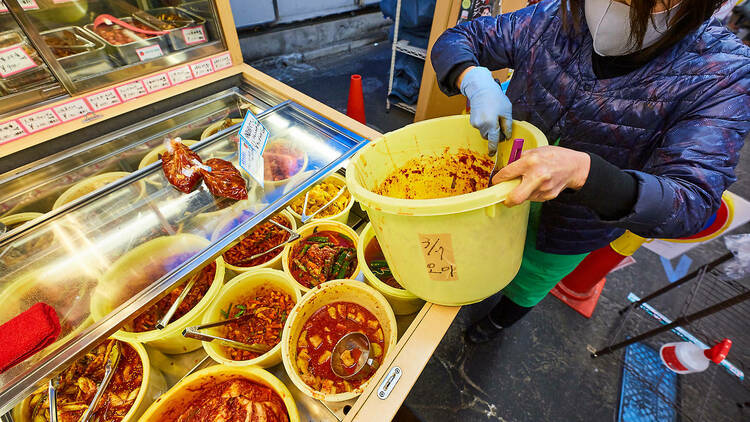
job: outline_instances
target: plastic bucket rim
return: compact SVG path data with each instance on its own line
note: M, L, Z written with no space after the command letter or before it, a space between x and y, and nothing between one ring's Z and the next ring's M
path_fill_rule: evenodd
M310 220L311 221L332 220L336 220L337 218L349 213L353 206L356 201L353 195L349 191L350 200L345 208L340 212L334 215L325 217L315 217ZM347 179L343 176L335 172L323 179L323 181L329 178L333 177L339 181L344 185L348 187ZM294 210L290 204L286 209L294 218L301 221L302 216L294 211ZM313 187L317 185L322 182L317 182Z
M361 391L356 391L326 395L313 389L302 380L297 373L293 362L289 344L291 340L291 331L295 321L299 316L300 311L306 304L311 302L328 290L340 289L345 286L358 290L365 294L369 294L374 301L383 307L390 330L390 335L387 339L387 347L384 351L383 362L386 362L388 356L396 346L398 341L397 333L398 329L395 315L389 303L383 294L367 284L357 280L349 279L339 279L323 283L315 287L314 291L303 295L302 300L294 307L285 324L282 337L282 362L286 372L294 385L306 395L313 398L331 402L341 402L357 397L363 393L369 383L375 378L375 374L360 387Z
M346 176L348 187L355 199L367 207L391 214L422 216L428 216L452 214L485 208L503 202L511 191L520 183L519 178L500 183L489 188L466 194L434 199L417 199L413 200L388 197L377 194L367 189L358 182L355 176L357 164L360 156L375 148L378 143L404 128L387 133L366 145L351 159L347 167ZM514 121L513 125L518 125L531 132L538 141L536 148L547 145L546 137L538 128L524 121ZM459 115L439 118L440 121L462 121L469 125L469 115ZM430 119L407 126L411 128L433 124L435 119Z
M284 404L289 415L290 422L300 422L299 413L295 402L291 393L284 383L271 373L265 369L254 366L233 366L218 364L197 371L185 377L169 389L152 403L145 411L140 420L147 420L156 412L164 406L168 406L170 399L181 391L188 388L191 384L201 380L210 378L216 375L225 375L229 377L237 375L254 382L258 382L270 388L280 397Z
M69 198L73 192L77 191L82 186L86 184L101 180L106 180L109 178L114 177L115 178L105 184L109 184L131 174L130 172L118 171L114 171L112 172L107 172L87 177L77 182L69 187L56 199L52 207L52 210L59 208L68 203L82 196L83 195L79 195L75 198Z
M225 295L232 290L241 286L248 289L243 283L255 282L254 277L268 276L279 277L271 280L266 279L262 283L271 284L276 284L287 283L287 287L291 288L294 292L295 306L301 301L302 295L298 287L298 283L283 271L269 268L257 268L239 274L233 278L221 288L217 297L206 310L203 316L202 323L208 323L213 322L210 317L216 309L219 302L219 298ZM202 342L203 348L210 357L219 364L234 366L259 366L258 362L269 359L275 354L279 354L280 360L281 346L281 340L274 347L267 352L253 359L241 361L234 360L225 357L218 353L217 349L223 346L218 346L213 343L206 342ZM255 284L253 288L257 287L261 284ZM282 339L284 326L282 329ZM280 279L284 279L283 283Z
M380 290L381 292L395 297L399 299L417 299L422 300L405 289L398 289L388 285L377 278L372 272L366 262L361 271L364 272L366 279L376 285L376 290ZM371 238L376 238L372 224L369 222L362 231L359 238L358 257L361 253L361 260L365 260L364 253L364 249L369 241L368 236L372 235Z

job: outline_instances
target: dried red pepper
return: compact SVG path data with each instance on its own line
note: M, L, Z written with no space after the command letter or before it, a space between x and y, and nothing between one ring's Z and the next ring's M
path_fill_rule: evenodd
M237 169L229 162L225 160L217 158L211 158L206 161L204 166L200 166L200 171L209 190L213 195L225 197L236 200L243 200L248 198L248 194L245 180ZM211 170L204 168L205 166L209 166Z
M182 192L189 193L200 183L202 176L194 162L201 162L200 157L186 146L180 142L180 138L175 138L170 140L166 151L161 156L162 164L162 168L169 183Z

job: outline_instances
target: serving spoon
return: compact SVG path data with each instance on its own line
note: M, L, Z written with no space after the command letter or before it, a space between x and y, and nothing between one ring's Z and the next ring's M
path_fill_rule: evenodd
M342 379L357 380L365 378L371 375L377 368L379 363L374 359L370 358L371 350L371 344L367 336L360 332L352 332L343 336L336 344L333 349L330 360L331 368L334 374ZM349 367L345 365L342 359L342 354L348 350L359 350L360 354L354 366L353 370Z

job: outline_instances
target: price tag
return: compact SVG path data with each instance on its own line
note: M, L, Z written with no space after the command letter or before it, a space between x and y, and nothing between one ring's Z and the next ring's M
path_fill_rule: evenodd
M170 82L168 78L166 72L161 74L157 75L144 79L143 81L149 93L161 90L170 87Z
M77 1L75 0L53 0L53 3L57 4L64 3L72 2L73 1Z
M121 101L114 90L115 89L110 89L86 97L87 100L92 107L94 111L98 111L121 103Z
M159 44L154 44L149 46L139 48L135 50L138 56L141 61L149 60L154 58L161 57L163 54L162 50Z
M18 2L24 10L35 10L39 9L39 7L35 0L19 0Z
M262 187L264 178L264 164L262 155L269 137L270 133L251 112L248 111L239 131L239 163L241 168L246 172Z
M193 73L194 77L198 78L204 76L208 74L213 73L214 69L210 60L206 60L204 61L192 64L190 66Z
M187 45L199 44L207 41L207 40L203 26L196 26L182 29L182 35Z
M20 123L24 126L28 133L32 133L57 125L61 122L50 108L42 111L19 118Z
M0 51L0 76L5 78L23 71L38 66L21 46L15 46L4 50Z
M5 143L23 136L28 135L18 122L14 121L10 121L0 125L0 144Z
M145 87L141 81L135 81L116 87L116 89L120 97L124 101L128 101L135 98L145 95L147 93Z
M168 76L173 86L187 81L193 79L192 74L190 70L191 69L185 66L172 70L168 72Z
M451 234L447 233L440 234L419 234L419 240L425 263L425 269L431 279L437 281L454 281L458 280L457 270L454 257Z
M229 67L233 64L232 63L231 57L228 53L217 57L214 57L212 60L214 70L217 70Z
M5 4L4 3L0 3L0 13L5 13L9 11L9 10Z
M59 118L64 122L83 116L92 111L90 109L83 99L79 99L54 107L53 109Z

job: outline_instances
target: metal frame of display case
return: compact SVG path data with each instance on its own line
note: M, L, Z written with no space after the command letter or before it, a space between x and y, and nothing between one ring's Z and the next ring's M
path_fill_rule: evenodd
M219 21L233 66L198 79L194 79L94 113L86 118L73 120L29 135L23 138L0 145L0 158L11 159L14 153L46 143L81 130L88 130L95 125L230 77L241 77L243 81L273 97L292 100L296 104L282 103L271 110L277 110L287 107L303 108L312 111L307 114L323 123L341 126L354 136L373 140L381 137L380 133L305 95L243 63L242 58L228 0L215 0L218 11ZM372 378L363 394L356 400L342 420L388 420L394 415L414 384L460 308L426 303L403 333L395 347ZM73 344L68 346L56 359L50 359L36 366L33 378L26 374L15 379L12 388L0 392L0 407L6 410L36 382L60 369L60 365L115 330L127 318L128 312L154 301L158 296L181 278L195 271L201 263L218 255L230 242L228 237L164 276L159 282L130 299L112 314L116 316L92 328ZM267 210L230 233L239 237L247 229L270 216L272 210ZM321 178L325 173L334 171L344 163L344 158L318 172ZM75 209L80 202L54 211L60 214ZM284 196L283 201L291 200L295 192L302 192L303 186ZM124 183L140 174L136 173L117 183ZM79 95L71 99L67 98L59 104L84 97ZM197 145L198 149L210 142L210 138ZM104 195L113 188L108 188L94 196Z
M4 0L9 12L24 33L61 86L47 87L43 86L32 90L0 97L0 114L5 114L18 109L45 101L53 100L57 97L82 94L103 87L118 83L124 80L149 74L158 71L162 71L175 65L205 57L227 50L226 33L219 24L220 39L212 41L180 51L174 51L160 58L136 64L122 66L105 73L78 81L73 80L43 40L39 30L32 22L26 11L21 7L17 0ZM229 7L228 0L209 0L214 16L219 17L221 8L219 4ZM119 3L135 10L140 9L124 2Z

